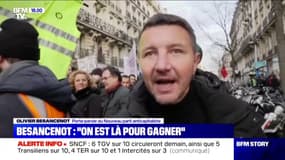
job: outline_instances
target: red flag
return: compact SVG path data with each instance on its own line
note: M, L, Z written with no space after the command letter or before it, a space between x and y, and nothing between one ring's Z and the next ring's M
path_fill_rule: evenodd
M225 66L223 66L221 70L221 75L222 73L223 78L226 78L228 74L227 70Z

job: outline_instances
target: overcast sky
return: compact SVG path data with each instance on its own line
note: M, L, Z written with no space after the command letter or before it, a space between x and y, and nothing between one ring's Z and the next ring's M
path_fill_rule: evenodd
M174 1L166 0L161 0L160 3L162 8L166 8L167 13L169 13L181 16L187 20L190 23L194 30L197 38L197 42L199 43L203 50L204 55L203 56L202 63L203 69L216 73L218 69L218 65L216 60L222 56L223 50L215 45L214 46L214 42L209 39L207 35L219 42L224 43L225 39L221 28L216 24L214 20L217 21L219 16L223 16L223 17L227 16L228 32L231 26L232 16L236 6L237 0L212 1L196 0L197 1L192 0L184 1L178 0ZM219 14L216 8L220 9Z

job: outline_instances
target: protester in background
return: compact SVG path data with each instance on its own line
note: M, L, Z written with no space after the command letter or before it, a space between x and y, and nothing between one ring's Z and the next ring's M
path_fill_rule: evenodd
M219 123L234 124L234 137L264 137L260 127L264 121L262 116L252 111L246 103L236 99L228 94L223 93L208 86L202 82L193 78L195 74L199 60L196 50L196 39L192 27L182 18L174 15L164 14L156 14L147 21L141 32L138 45L139 61L143 76L143 81L138 81L132 91L128 110L130 115L134 117L163 117L165 123Z
M123 86L129 89L130 85L130 77L126 75L122 75L122 83L121 81L122 86Z
M78 70L79 71L73 71L69 78L70 85L71 85L73 89L73 93L76 98L76 102L74 106L71 108L70 115L72 117L102 117L102 113L103 109L101 104L102 102L101 97L98 95L96 93L92 88L92 84L90 76L87 72L82 71Z
M92 70L91 74L92 82L92 87L95 88L99 89L101 92L102 90L104 87L104 86L102 82L102 69L100 68L94 68L96 69Z
M53 73L48 68L39 65L40 54L38 38L38 33L34 27L27 22L14 19L6 19L0 26L0 68L2 72L0 75L0 137L13 137L13 118L16 117L30 118L51 117L65 117L65 113L69 108L72 103L71 89L68 84L58 81Z
M268 77L266 81L266 84L269 86L273 87L274 89L278 89L280 84L280 83L275 74L272 72Z
M111 66L109 66L105 68L104 67L102 77L105 88L106 96L104 99L103 106L103 113L105 117L117 117L126 116L127 114L127 108L128 100L129 90L121 85L122 78L121 75L120 71L116 68Z
M260 88L262 88L265 84L266 83L265 80L266 82L264 75L262 74L258 74L256 78L256 86Z
M249 80L249 86L252 87L256 87L257 85L256 76L255 78L255 73L250 73L249 76L250 77Z
M136 76L133 74L131 74L129 75L130 79L130 88L129 86L130 90L131 90L135 84L137 80Z

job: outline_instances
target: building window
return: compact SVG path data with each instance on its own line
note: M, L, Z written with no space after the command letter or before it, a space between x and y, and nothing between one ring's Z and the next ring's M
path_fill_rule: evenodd
M123 59L121 57L119 60L119 66L122 67L123 67Z
M117 59L117 57L111 57L111 65L116 66L118 66Z
M273 48L272 43L271 33L270 35L269 33L268 40L268 46L270 50Z
M129 12L127 10L127 18L129 18L131 16Z
M136 24L137 22L137 21L136 17L133 16L133 19Z
M110 2L110 6L114 9L115 7L114 3Z
M102 47L100 46L98 50L97 61L97 62L105 64L103 63L105 63L105 59L102 51Z
M267 59L266 58L266 54L263 54L262 57L263 60Z

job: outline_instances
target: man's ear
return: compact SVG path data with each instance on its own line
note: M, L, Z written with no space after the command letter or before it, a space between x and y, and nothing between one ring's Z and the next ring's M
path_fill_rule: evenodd
M196 71L201 59L199 54L195 53L194 56L193 70L192 76L194 76L196 73Z
M195 53L194 56L194 62L197 66L201 61L201 55L197 53Z

